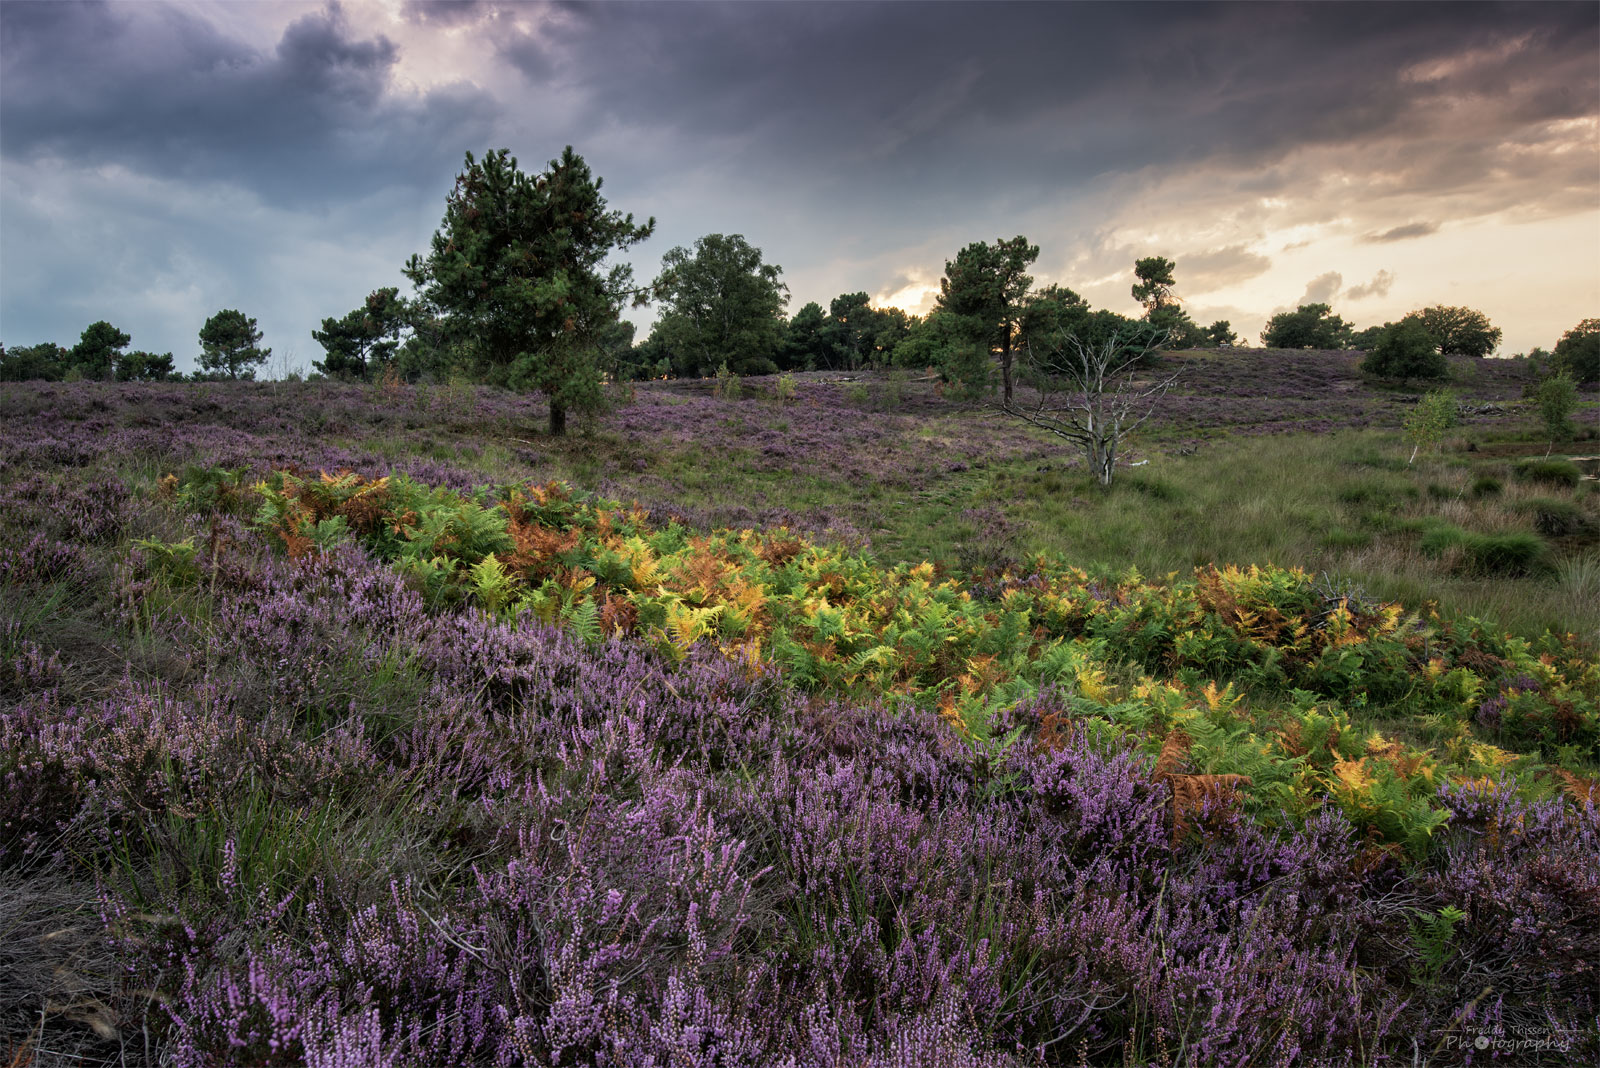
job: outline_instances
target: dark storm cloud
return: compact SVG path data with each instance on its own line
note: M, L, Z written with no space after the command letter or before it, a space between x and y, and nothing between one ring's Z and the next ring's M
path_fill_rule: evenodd
M1397 226L1382 232L1365 235L1362 240L1369 243L1384 243L1428 236L1438 231L1439 225L1433 222L1420 222Z
M271 52L259 52L186 11L164 6L11 2L0 5L0 51L5 61L0 83L5 102L0 149L10 159L53 157L83 165L116 164L161 177L233 182L276 202L321 203L398 184L431 182L460 155L459 138L485 128L499 108L482 92L462 85L411 98L390 92L397 47L383 35L361 36L335 3L292 20Z
M409 21L450 27L474 24L494 15L498 5L476 0L411 0L405 6L405 15Z
M859 189L863 178L930 190L980 179L1040 190L1110 172L1215 159L1263 167L1306 145L1349 145L1422 132L1451 109L1484 112L1479 137L1444 170L1411 164L1404 172L1410 185L1481 180L1503 135L1519 124L1592 114L1600 86L1594 58L1600 32L1593 4L1294 5L908 4L595 5L546 9L521 32L495 26L500 50L535 86L580 85L586 89L581 127L612 123L674 133L687 148L712 145L760 170L780 170L802 159L836 167L833 179Z

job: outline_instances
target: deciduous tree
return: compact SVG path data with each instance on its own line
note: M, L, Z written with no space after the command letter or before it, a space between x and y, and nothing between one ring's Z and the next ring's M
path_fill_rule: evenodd
M1003 404L1004 412L1082 447L1090 469L1100 486L1110 487L1117 456L1126 436L1150 417L1156 402L1178 379L1182 369L1143 385L1136 380L1140 367L1166 339L1152 336L1132 343L1114 332L1098 345L1087 344L1074 334L1062 333L1057 348L1040 343L1029 348L1039 387L1038 403L1030 407Z
M624 264L602 269L607 256L650 237L655 219L635 225L632 215L607 210L600 180L570 146L538 176L525 174L507 149L492 150L479 162L468 152L427 257L413 256L404 270L429 306L437 310L443 340L482 380L519 389L536 388L548 398L550 433L564 434L568 409L594 410L604 405L597 341L630 297L641 304L647 295L632 286L631 268Z
M1380 377L1407 381L1411 379L1439 380L1448 377L1449 367L1434 340L1418 322L1407 319L1385 328L1361 364L1362 370Z
M65 375L70 359L70 351L53 342L46 342L35 345L15 347L8 350L0 344L0 381L23 381L34 380L59 381Z
M800 308L789 321L778 361L780 369L814 370L829 365L831 350L826 336L827 316L819 303L812 301Z
M1600 381L1600 318L1590 318L1582 321L1563 335L1556 345L1551 360L1553 368L1571 375L1577 382L1590 383Z
M1447 431L1457 423L1457 404L1455 396L1445 389L1426 393L1402 421L1407 438L1415 445L1407 464L1412 463L1421 447L1437 448Z
M1338 316L1332 314L1330 306L1324 303L1314 303L1300 306L1296 311L1279 313L1270 319L1261 336L1264 347L1272 348L1285 348L1342 349L1349 344L1351 332L1348 324Z
M761 250L750 245L742 235L709 234L697 240L693 250L677 246L667 253L654 287L665 308L653 332L672 354L675 372L686 375L709 375L725 363L732 374L769 374L777 369L776 359L786 331L783 315L789 289L781 280L782 268L763 262Z
M1461 355L1475 357L1486 357L1492 353L1501 340L1502 330L1492 326L1484 313L1470 308L1438 305L1410 313L1403 319L1419 323L1434 341L1442 355Z

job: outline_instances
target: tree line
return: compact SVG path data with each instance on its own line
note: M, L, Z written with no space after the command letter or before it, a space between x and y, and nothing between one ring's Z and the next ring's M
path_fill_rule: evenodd
M131 336L104 320L93 323L83 331L78 342L70 348L51 342L8 349L0 343L0 381L61 380L166 381L253 380L256 368L270 357L271 349L259 347L262 335L255 320L234 309L223 309L208 319L199 332L198 370L188 377L176 371L172 352L158 353L130 349Z
M539 174L524 173L506 148L465 157L426 255L413 256L402 269L415 288L407 297L396 287L377 288L359 307L311 331L324 356L313 365L318 376L362 380L389 373L409 380L458 374L508 388L537 389L550 399L550 431L562 433L569 411L594 411L604 404L604 382L670 376L755 375L794 370L929 369L973 397L999 386L1005 407L1013 403L1016 356L1047 346L1058 354L1070 344L1097 351L1113 341L1125 353L1234 344L1231 323L1196 324L1175 294L1177 263L1159 255L1136 260L1131 294L1144 308L1137 319L1091 305L1061 284L1035 288L1028 271L1040 253L1024 236L969 244L947 262L934 309L922 316L872 304L866 292L845 293L786 315L789 293L781 270L740 234L710 234L667 253L656 279L639 286L627 265L605 266L607 258L650 237L656 224L608 208L600 179L569 146ZM1498 346L1502 332L1474 309L1439 306L1414 311L1398 321L1357 331L1324 303L1275 314L1260 337L1267 348L1365 349L1364 369L1391 379L1442 377L1447 355L1488 356ZM177 379L172 355L129 350L129 335L102 321L92 324L71 349L50 343L0 351L0 380L86 378L136 381ZM197 378L250 379L269 356L254 318L224 308L201 328ZM1579 382L1600 380L1600 320L1586 319L1566 334L1546 358ZM653 301L662 309L648 337L638 341L622 310Z

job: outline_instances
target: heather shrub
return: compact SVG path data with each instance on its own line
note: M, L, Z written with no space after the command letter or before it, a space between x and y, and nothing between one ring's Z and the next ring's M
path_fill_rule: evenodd
M1209 567L1160 579L1019 557L966 580L929 565L893 565L745 512L731 530L670 499L695 525L653 523L643 509L534 482L475 491L471 471L440 465L278 476L291 450L253 433L217 439L246 501L165 506L117 505L118 522L43 529L84 554L83 582L5 585L0 633L0 937L0 1030L19 1058L139 1056L172 1064L404 1063L917 1065L1367 1063L1439 1059L1413 1040L1463 1026L1544 1026L1570 1039L1563 1060L1595 1060L1594 883L1600 849L1590 796L1600 714L1600 670L1587 647L1559 636L1522 640L1486 623L1410 614L1345 582L1281 567ZM94 476L10 477L0 489L41 522ZM104 615L88 655L60 615ZM975 508L972 531L1002 530L1005 515ZM270 417L220 391L242 422ZM118 605L148 608L134 633ZM168 470L139 445L148 480ZM7 523L7 548L36 534Z

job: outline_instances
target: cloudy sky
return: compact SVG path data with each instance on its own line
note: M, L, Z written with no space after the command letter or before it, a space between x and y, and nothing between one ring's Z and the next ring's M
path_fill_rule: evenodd
M1035 278L1069 285L1098 305L1132 313L1132 261L1157 253L1177 260L1177 292L1202 324L1223 317L1253 341L1272 312L1319 299L1361 327L1434 302L1477 306L1505 331L1502 355L1552 343L1579 319L1600 315L1600 7L1593 3L1434 4L750 3L124 2L89 4L0 1L0 341L69 343L101 317L191 367L202 321L227 306L257 317L278 359L304 366L321 354L309 332L380 285L406 285L399 267L428 243L465 152L508 146L527 171L541 168L569 142L603 178L611 207L658 220L657 236L630 251L638 278L653 278L665 251L708 233L742 233L785 271L792 310L854 289L919 313L930 305L946 260L966 243L1024 234L1042 247Z

